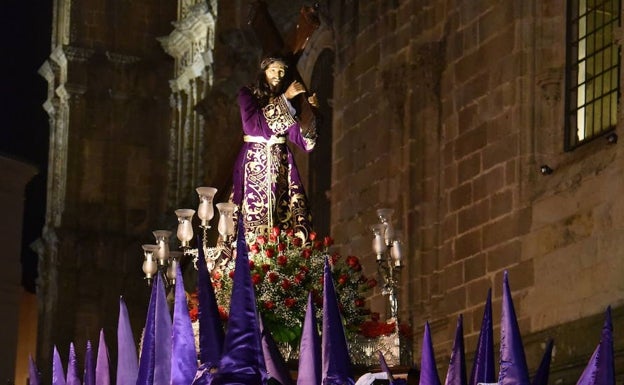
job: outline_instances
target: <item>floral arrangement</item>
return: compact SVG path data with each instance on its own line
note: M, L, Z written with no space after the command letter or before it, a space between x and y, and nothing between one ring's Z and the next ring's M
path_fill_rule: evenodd
M373 312L371 315L370 320L365 321L360 325L359 334L367 338L376 338L384 336L389 336L397 331L396 321L390 320L385 322L381 322L379 313ZM412 334L411 327L407 324L399 322L398 331L405 339L412 340Z
M343 257L337 253L329 254L328 249L333 243L332 238L327 236L320 240L313 231L305 241L296 236L293 230L282 231L276 226L266 235L248 236L247 242L249 249L249 267L251 271L251 278L255 289L258 310L262 314L265 325L271 331L275 341L296 345L300 337L309 292L311 291L318 311L317 318L320 322L322 311L323 268L325 257L329 259L340 308L348 335L361 332L361 326L370 312L366 307L365 299L377 284L376 280L365 276L358 258L354 256ZM222 319L227 320L235 264L233 259L224 265L213 269L211 276ZM191 318L196 317L196 310L190 305Z

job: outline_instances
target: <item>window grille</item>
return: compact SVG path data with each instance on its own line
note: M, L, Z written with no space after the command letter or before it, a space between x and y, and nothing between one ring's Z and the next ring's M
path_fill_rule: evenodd
M617 105L619 100L620 76L620 47L616 42L614 33L620 24L620 16L621 0L568 0L567 29L566 107L567 115L565 127L566 137L565 150L570 150L614 129L617 122Z

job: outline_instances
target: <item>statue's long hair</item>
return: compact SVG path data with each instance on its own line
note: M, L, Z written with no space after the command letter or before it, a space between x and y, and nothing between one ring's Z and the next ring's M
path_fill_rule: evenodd
M288 63L286 59L278 55L269 55L262 60L260 64L260 69L257 74L255 83L249 87L252 91L254 95L258 100L260 105L263 106L269 103L269 98L282 94L290 83L289 78ZM276 89L272 89L267 82L265 72L269 65L278 61L284 63L286 74Z

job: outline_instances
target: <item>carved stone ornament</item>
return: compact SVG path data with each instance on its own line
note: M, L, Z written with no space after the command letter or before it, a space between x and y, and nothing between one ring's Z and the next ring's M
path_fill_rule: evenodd
M561 98L561 85L563 77L563 68L550 68L539 74L536 77L536 84L540 87L542 91L542 95L546 101L549 106L555 105Z
M74 62L86 62L90 58L91 58L94 53L93 49L86 48L67 45L64 49L65 54L69 60L69 61Z
M124 65L132 64L137 62L140 61L140 58L135 56L128 55L106 51L105 54L108 60L113 63L115 64Z

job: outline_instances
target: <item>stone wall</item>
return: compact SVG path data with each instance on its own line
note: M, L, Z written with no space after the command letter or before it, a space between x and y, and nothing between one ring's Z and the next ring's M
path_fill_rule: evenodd
M508 270L520 327L528 342L526 348L530 370L537 368L548 332L565 341L553 365L561 369L559 381L575 381L598 340L601 321L590 332L579 326L587 319L601 320L608 304L620 310L623 304L624 248L619 233L624 225L624 216L617 195L621 194L622 151L602 138L572 152L563 152L563 75L565 60L565 3L560 1L530 2L416 1L370 2L342 1L331 4L337 55L334 95L334 159L332 183L332 232L344 250L370 258L365 268L373 269L368 226L376 221L374 208L394 207L406 238L409 257L403 278L401 314L412 322L416 336L422 335L424 321L430 321L439 357L449 357L457 314L463 314L468 355L475 347L488 288L493 290L495 320L499 318L503 270ZM540 175L539 165L548 164L556 170L552 175ZM624 338L616 332L616 350L621 358ZM575 338L592 341L572 348ZM421 351L417 337L415 356ZM442 368L448 360L439 359Z

